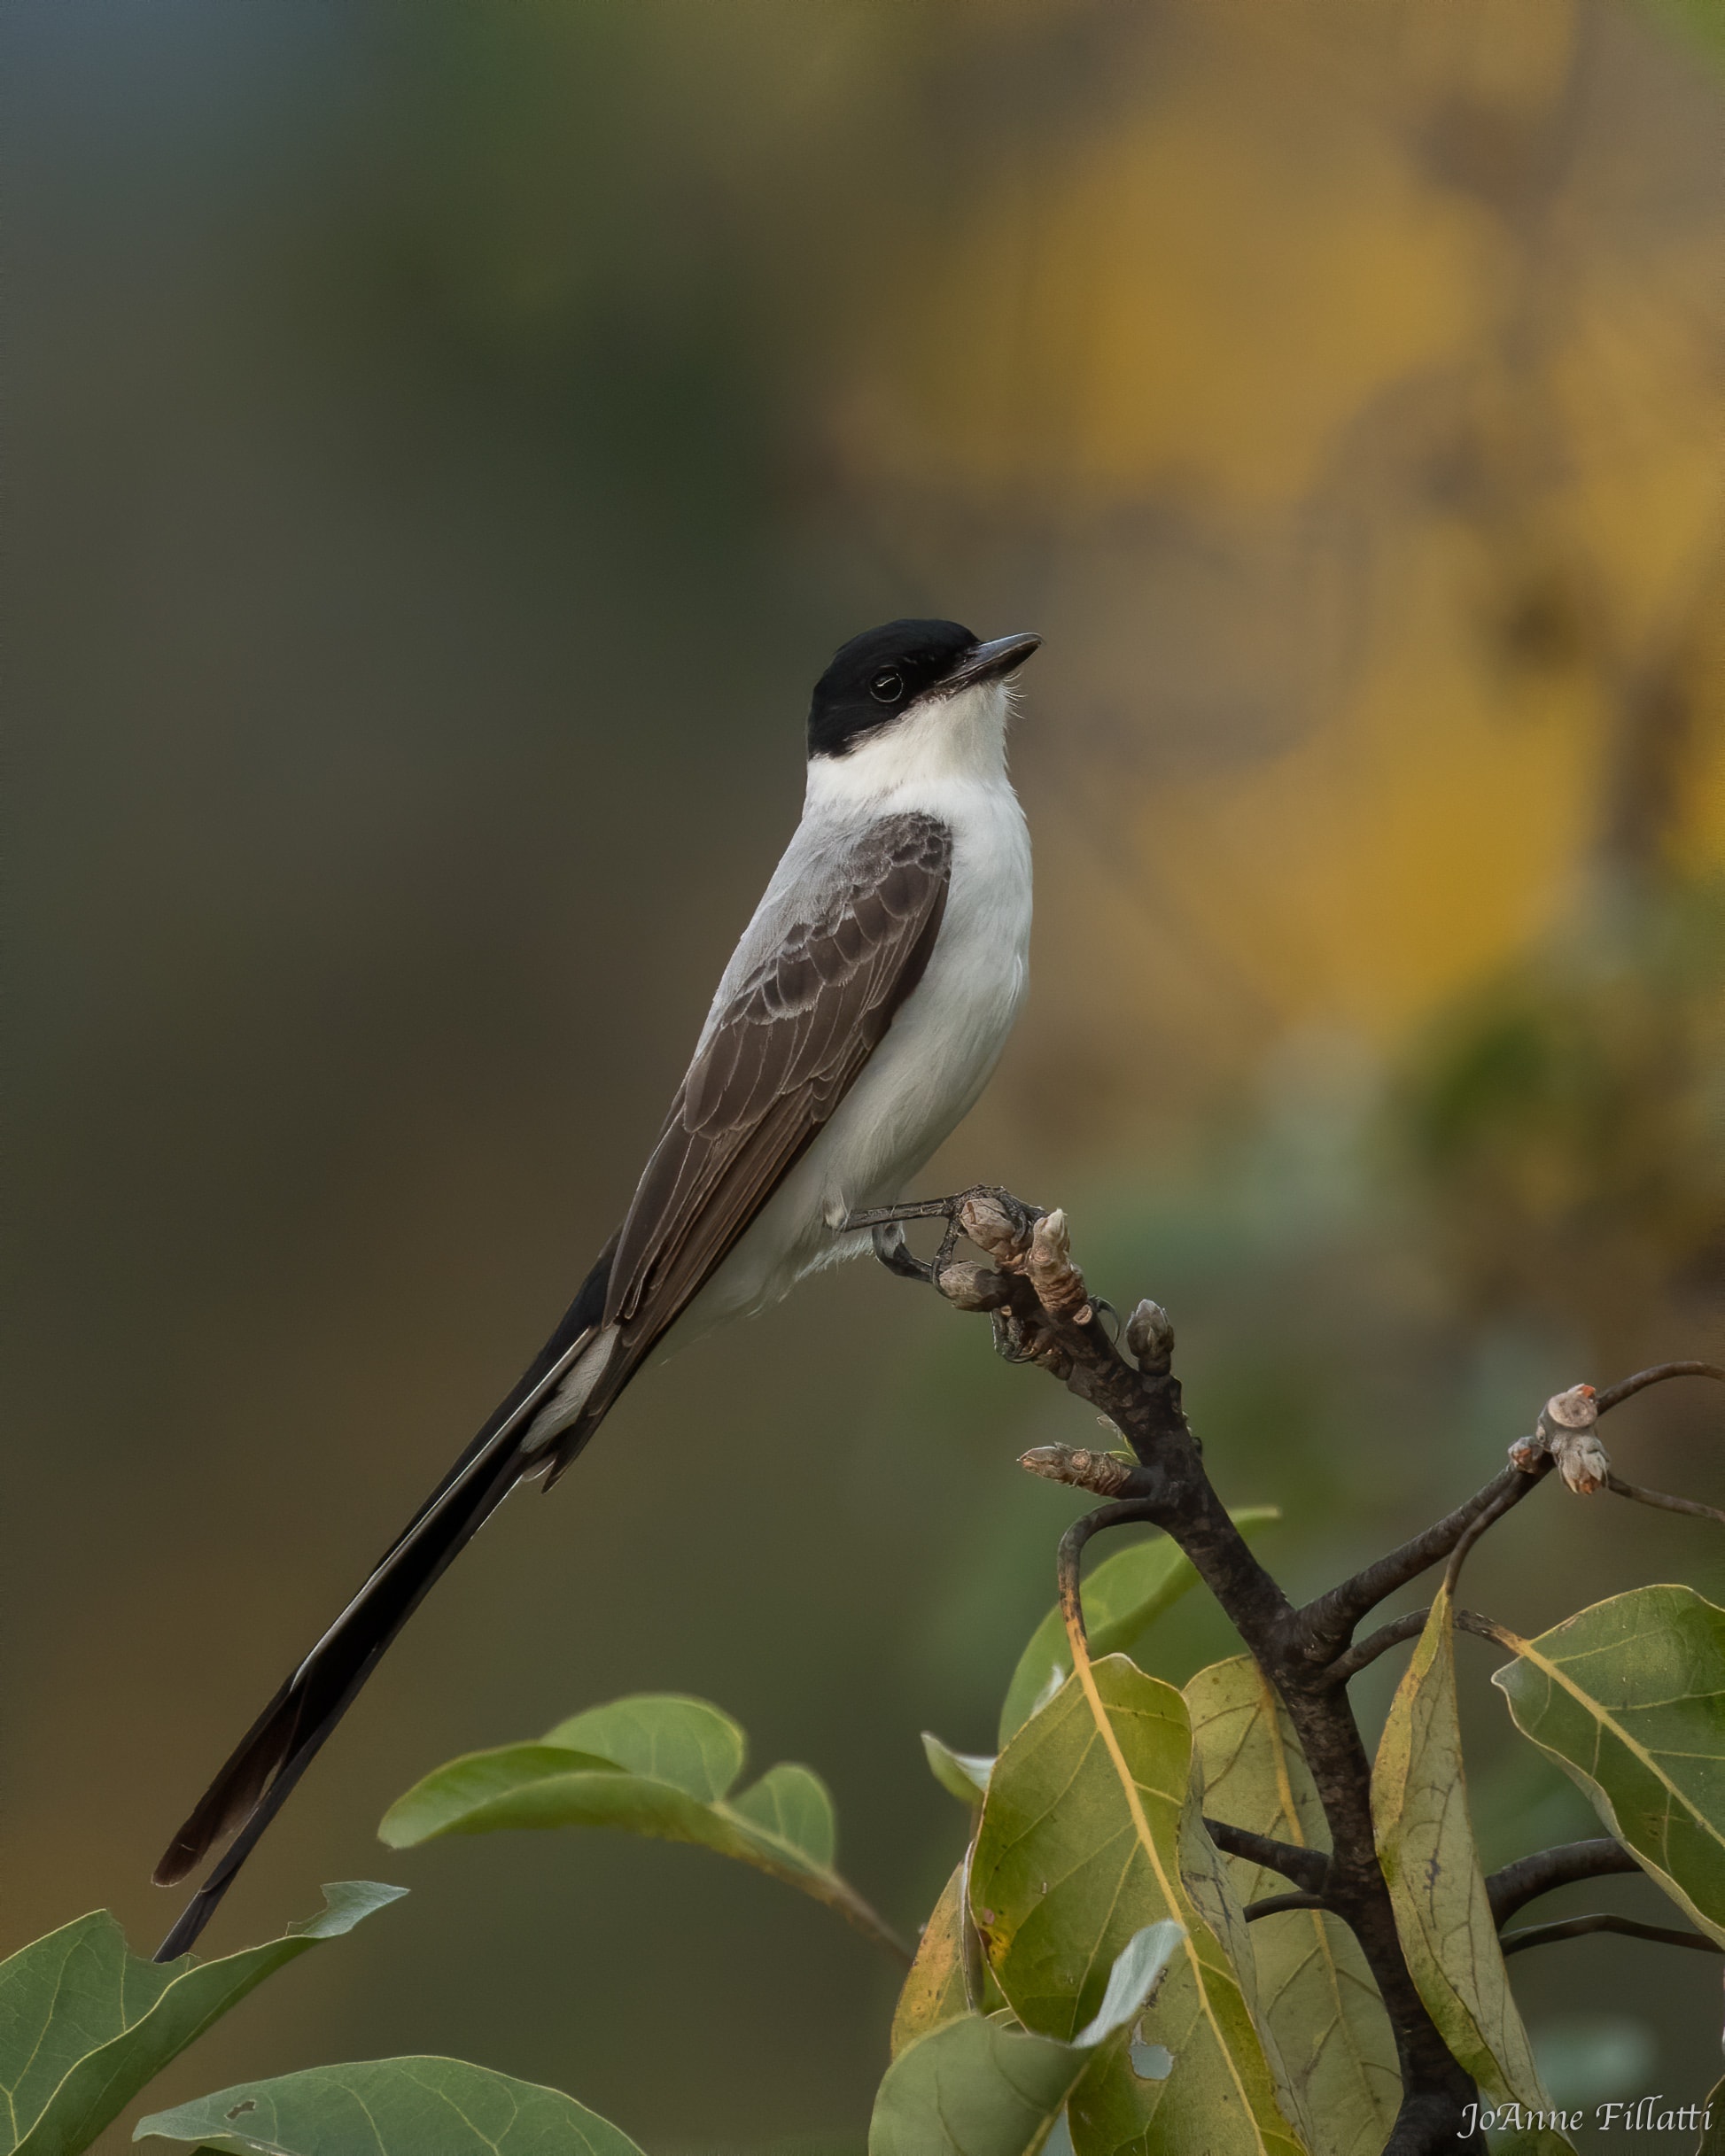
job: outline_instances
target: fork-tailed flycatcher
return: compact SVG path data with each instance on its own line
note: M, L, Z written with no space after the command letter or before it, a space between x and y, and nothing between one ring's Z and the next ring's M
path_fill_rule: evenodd
M173 1841L154 1874L161 1885L179 1882L230 1832L235 1836L157 1953L162 1962L190 1948L239 1866L422 1597L517 1481L542 1475L548 1487L576 1457L637 1370L675 1324L682 1335L765 1307L808 1272L868 1248L869 1234L844 1229L851 1213L892 1202L975 1101L998 1060L1026 989L1032 871L1026 828L1005 764L1009 678L1041 641L1026 633L983 641L952 621L901 619L845 644L815 686L808 721L807 788L801 821L724 973L690 1064L624 1220L537 1357L347 1606L264 1709Z

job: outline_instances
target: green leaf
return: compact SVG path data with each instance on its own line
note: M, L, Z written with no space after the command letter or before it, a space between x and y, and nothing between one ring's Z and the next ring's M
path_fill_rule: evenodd
M1519 1728L1561 1764L1589 1797L1606 1826L1700 1927L1725 1944L1725 1611L1684 1586L1645 1586L1597 1603L1531 1641L1504 1635L1518 1658L1494 1673Z
M1131 1651L1145 1631L1177 1602L1198 1580L1194 1570L1172 1540L1160 1537L1133 1545L1099 1564L1083 1586L1083 1604L1092 1660ZM1022 1727L1048 1689L1071 1673L1072 1662L1063 1622L1058 1605L1045 1617L1023 1652L1008 1687L999 1721L998 1739L1001 1749ZM1278 1507L1257 1507L1233 1511L1229 1516L1248 1539L1282 1516Z
M836 1829L833 1802L824 1784L808 1767L794 1763L782 1763L770 1769L758 1782L731 1801L731 1811L797 1851L818 1869L829 1870L835 1852Z
M1512 1997L1481 1874L1470 1822L1457 1710L1453 1631L1448 1590L1441 1589L1389 1711L1372 1777L1372 1810L1379 1851L1408 1966L1425 2005L1457 2060L1472 2075L1490 2101L1542 2112L1551 2109ZM1534 2129L1525 2145L1546 2152L1572 2145L1553 2130Z
M1129 1940L1110 1969L1098 2013L1069 2043L1033 2034L999 2020L968 2013L918 2038L897 2056L880 2087L870 2126L868 2156L1029 2156L1042 2146L1070 2096L1103 2047L1123 2049L1123 2035L1159 1982L1183 1939L1182 1927L1171 1920L1144 1927Z
M324 1940L340 1935L406 1889L369 1882L344 1882L324 1888L326 1908L276 1941L210 1962L186 1956L161 1966L131 1955L118 1921L106 1910L91 1913L24 1948L0 1966L0 2156L66 2156L83 2149L165 2066L269 1974Z
M985 1794L994 1759L989 1756L963 1754L953 1750L931 1733L922 1732L921 1741L926 1758L936 1780L960 1802L973 1808L979 1804Z
M524 1829L604 1828L702 1846L755 1866L835 1909L866 1935L907 1961L904 1944L833 1867L836 1832L830 1796L818 1777L805 1766L782 1763L734 1798L727 1794L743 1766L743 1733L729 1718L706 1702L667 1695L638 1695L569 1718L540 1741L466 1756L434 1771L397 1801L380 1823L379 1836L392 1848L410 1847L443 1836Z
M506 1807L525 1788L545 1780L581 1772L618 1779L622 1771L610 1759L569 1751L541 1742L509 1746L458 1757L422 1780L390 1807L379 1826L379 1838L392 1848L408 1848L446 1834L490 1832L492 1805Z
M1259 2011L1280 2053L1313 2156L1376 2156L1392 2130L1402 2097L1393 2031L1356 1939L1342 1920L1320 1911L1302 1911L1261 1919L1248 1930L1256 1969ZM1239 1656L1201 1671L1184 1688L1203 1785L1203 1809L1211 1817L1296 1846L1328 1850L1329 1834L1317 1788L1285 1709L1251 1656ZM1278 1874L1230 1857L1223 1859L1241 1904L1287 1892L1290 1883Z
M193 2142L228 2156L642 2156L635 2143L616 2128L561 2092L461 2061L434 2057L408 2057L324 2067L229 2088L140 2121L134 2136Z
M1172 1919L1187 1935L1153 2010L1142 2018L1143 2042L1170 2052L1173 2068L1162 2079L1141 2078L1125 2053L1101 2060L1074 2093L1068 2114L1079 2153L1132 2145L1154 2126L1159 2145L1203 2147L1210 2156L1292 2156L1300 2146L1277 2106L1272 2075L1239 1979L1182 1879L1180 1843L1193 1758L1189 1725L1181 1695L1116 1654L1080 1670L1011 1741L995 1765L972 1866L971 1906L1001 1991L1022 2021L1037 2033L1068 2040L1100 2006L1108 1971L1128 1938L1147 1924Z
M1040 2148L1088 2062L1087 2055L1065 2044L972 2013L918 2039L891 2065L878 2090L870 2123L867 2156L1022 2156Z
M633 1773L679 1788L703 1803L726 1796L742 1772L746 1755L746 1738L733 1718L708 1702L675 1695L634 1695L574 1715L547 1733L545 1744L594 1755Z

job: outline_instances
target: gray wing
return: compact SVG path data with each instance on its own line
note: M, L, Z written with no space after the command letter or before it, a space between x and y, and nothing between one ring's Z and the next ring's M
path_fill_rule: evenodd
M818 906L786 911L782 935L715 1011L625 1221L611 1271L605 1317L644 1336L661 1334L714 1271L844 1097L924 971L939 930L950 882L952 837L944 824L926 814L904 813L878 820L830 863Z

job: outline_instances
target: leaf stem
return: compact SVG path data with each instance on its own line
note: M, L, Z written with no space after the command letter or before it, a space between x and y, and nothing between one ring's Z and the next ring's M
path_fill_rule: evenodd
M907 1969L914 1960L914 1951L889 1922L844 1879L835 1872L812 1883L810 1874L787 1872L781 1876L843 1916L853 1927Z
M1075 1663L1088 1656L1088 1638L1083 1610L1081 1587L1081 1562L1083 1551L1092 1533L1113 1526L1143 1522L1153 1517L1154 1509L1148 1500L1134 1498L1099 1507L1076 1519L1062 1536L1058 1549L1056 1564L1059 1603Z
M1610 1934L1721 1955L1725 1948L1699 1932L1653 1926L1613 1914L1592 1913L1504 1934L1499 1943L1504 1956L1536 1946L1597 1934Z
M1443 1585L1445 1592L1453 1600L1457 1588L1461 1570L1472 1548L1491 1526L1519 1502L1524 1491L1512 1487L1503 1493L1489 1505L1482 1508L1464 1532L1450 1554L1444 1573Z

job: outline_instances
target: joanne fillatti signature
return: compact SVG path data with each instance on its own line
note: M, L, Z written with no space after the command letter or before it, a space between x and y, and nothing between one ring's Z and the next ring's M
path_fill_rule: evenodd
M1597 2131L1692 2132L1711 2128L1711 2108L1706 2103L1668 2107L1663 2093L1630 2101L1606 2101L1592 2106L1591 2123ZM1465 2140L1479 2131L1547 2129L1560 2132L1577 2132L1589 2121L1586 2108L1542 2110L1511 2102L1494 2106L1475 2102L1466 2106L1464 2125L1457 2137Z

